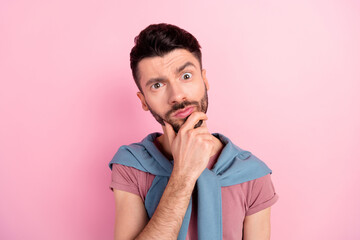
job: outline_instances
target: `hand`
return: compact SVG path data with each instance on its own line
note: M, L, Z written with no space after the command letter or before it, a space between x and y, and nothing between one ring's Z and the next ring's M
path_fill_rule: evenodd
M206 125L205 120L207 120L207 116L202 112L193 112L179 130L177 136L171 125L165 122L165 129L168 139L174 160L174 164L173 173L183 179L187 179L196 181L206 167L211 156L214 146L213 136L209 132ZM200 127L194 128L194 127L200 120L204 121Z

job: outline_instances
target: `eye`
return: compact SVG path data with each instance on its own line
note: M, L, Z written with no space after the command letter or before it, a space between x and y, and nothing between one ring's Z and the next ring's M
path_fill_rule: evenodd
M163 83L158 82L154 84L151 86L151 88L156 89L161 88L159 87L163 86Z
M192 74L190 73L185 73L182 75L182 79L187 80L191 78L192 76Z

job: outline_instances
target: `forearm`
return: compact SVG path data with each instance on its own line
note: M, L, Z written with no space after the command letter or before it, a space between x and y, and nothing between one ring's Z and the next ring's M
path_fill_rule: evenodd
M157 239L155 240L164 239L177 239L182 223L184 217L189 204L192 192L195 184L195 180L186 179L176 176L172 175L169 180L168 184L162 196L158 206L150 220L143 230L136 239L140 240L143 239Z

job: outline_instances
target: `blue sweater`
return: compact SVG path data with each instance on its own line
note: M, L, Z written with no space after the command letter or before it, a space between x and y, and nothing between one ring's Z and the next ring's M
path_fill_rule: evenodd
M271 171L266 164L249 152L241 149L235 145L226 137L218 133L212 135L216 137L225 145L214 167L210 170L206 168L197 180L196 189L198 192L198 240L217 240L222 239L222 216L221 187L229 186L253 180L271 173ZM155 177L145 199L145 208L150 219L152 217L156 209L167 184L173 168L173 164L158 150L153 141L162 134L158 133L151 133L140 142L127 145L121 146L109 164L110 169L114 163L123 165L135 168L141 171L153 174ZM192 205L192 201L190 201L178 237L179 240L185 240L190 220Z

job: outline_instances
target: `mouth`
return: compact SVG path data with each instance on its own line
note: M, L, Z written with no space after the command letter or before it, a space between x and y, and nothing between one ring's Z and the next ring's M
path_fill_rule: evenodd
M177 118L181 118L181 119L185 118L191 114L194 110L194 107L192 106L188 106L190 107L187 107L183 109L181 109L175 112L174 115Z

